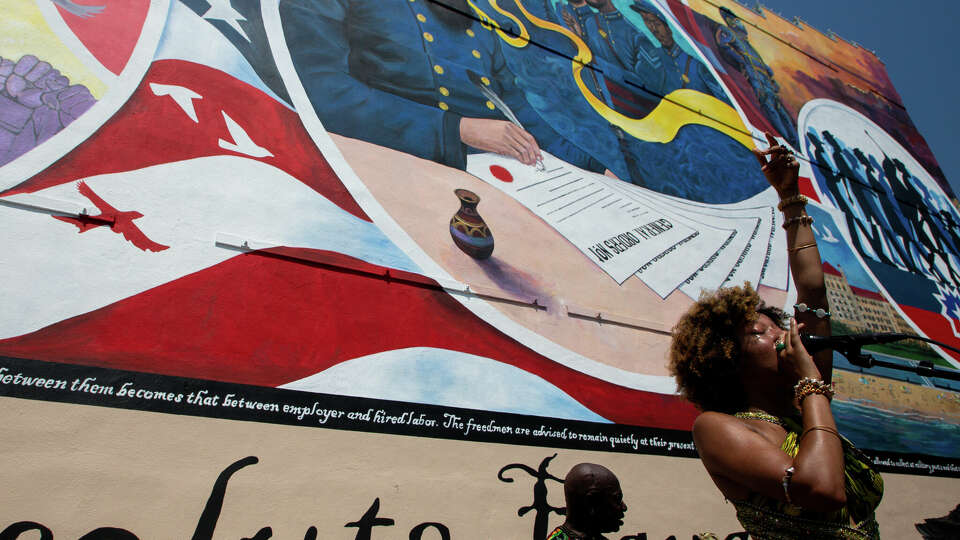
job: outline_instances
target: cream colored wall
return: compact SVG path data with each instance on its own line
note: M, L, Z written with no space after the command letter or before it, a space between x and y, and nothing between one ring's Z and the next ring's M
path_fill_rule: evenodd
M229 480L214 539L251 537L263 527L271 526L273 538L302 538L311 525L317 528L318 538L353 538L358 529L343 527L363 515L377 497L380 501L379 517L394 518L395 526L374 528L372 539L407 538L410 529L423 522L444 523L454 539L531 539L534 514L517 517L517 509L533 501L533 479L518 469L507 473L514 483L497 480L498 469L513 462L536 466L555 451L548 448L475 443L219 420L6 398L0 398L0 424L5 430L0 442L0 476L5 480L0 495L0 530L17 521L31 520L49 527L56 538L75 538L104 526L124 528L142 539L190 538L219 472L241 457L256 456L260 462L237 471ZM731 506L725 503L695 459L560 450L548 470L560 476L574 464L585 460L604 464L619 475L629 510L620 535L645 532L650 539L690 537L693 533L711 529L722 537L739 529ZM960 480L886 474L886 495L877 515L885 538L919 538L912 524L927 518L944 515L960 501ZM548 501L562 507L560 484L550 481ZM434 529L426 531L423 538L440 538ZM549 523L560 522L554 514Z

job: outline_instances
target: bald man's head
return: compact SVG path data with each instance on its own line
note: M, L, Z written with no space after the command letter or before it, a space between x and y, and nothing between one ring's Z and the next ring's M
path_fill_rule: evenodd
M573 467L566 476L564 482L564 490L567 507L567 520L579 530L591 533L613 532L619 530L627 507L623 502L619 481L612 471L598 464L582 463Z

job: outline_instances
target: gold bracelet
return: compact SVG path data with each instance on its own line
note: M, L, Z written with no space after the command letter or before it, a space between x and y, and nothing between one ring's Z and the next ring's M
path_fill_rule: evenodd
M803 400L811 395L818 394L825 396L830 402L832 399L832 390L824 388L808 387L801 391L797 398L798 404L802 404Z
M840 439L840 435L837 430L834 429L827 426L812 426L803 432L797 441L801 441L810 432L818 430L827 432L831 433L839 439Z
M786 208L790 206L799 204L802 205L806 205L808 201L807 197L801 194L799 194L781 200L777 206L778 210L782 211Z
M802 405L803 400L810 395L815 394L820 394L825 396L828 400L832 400L834 393L831 385L821 380L804 377L794 386L795 399L799 405Z
M793 252L797 252L811 247L816 247L817 243L814 241L815 242L811 242L790 248L788 248L788 252L793 253Z
M814 220L811 216L807 215L801 215L786 219L782 225L783 228L786 229L795 224L807 225L811 225Z

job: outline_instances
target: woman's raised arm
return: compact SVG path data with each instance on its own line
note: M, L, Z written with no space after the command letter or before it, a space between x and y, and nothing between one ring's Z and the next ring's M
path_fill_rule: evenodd
M797 306L805 306L806 311L796 310L795 316L804 326L806 334L830 336L829 309L822 265L812 225L814 220L806 213L806 197L800 194L798 180L799 162L789 149L778 144L771 134L766 133L770 147L764 151L755 151L763 173L779 195L780 201L778 208L783 212L789 264L797 291ZM814 354L814 360L825 382L830 383L832 373L832 350L825 350Z

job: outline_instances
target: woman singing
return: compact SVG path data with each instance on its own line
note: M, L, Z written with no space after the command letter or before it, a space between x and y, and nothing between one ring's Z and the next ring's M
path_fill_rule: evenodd
M756 153L763 172L780 197L779 209L783 212L789 261L797 292L794 318L762 302L749 283L703 295L674 327L670 366L683 395L703 411L694 424L693 434L701 459L714 483L736 509L738 519L753 539L823 538L879 539L874 511L882 496L882 478L868 466L868 460L838 433L830 407L832 351L819 352L812 358L801 343L800 332L829 336L829 315L821 262L812 227L812 218L805 213L806 198L798 193L798 161L788 149L781 146L768 134L769 150Z

